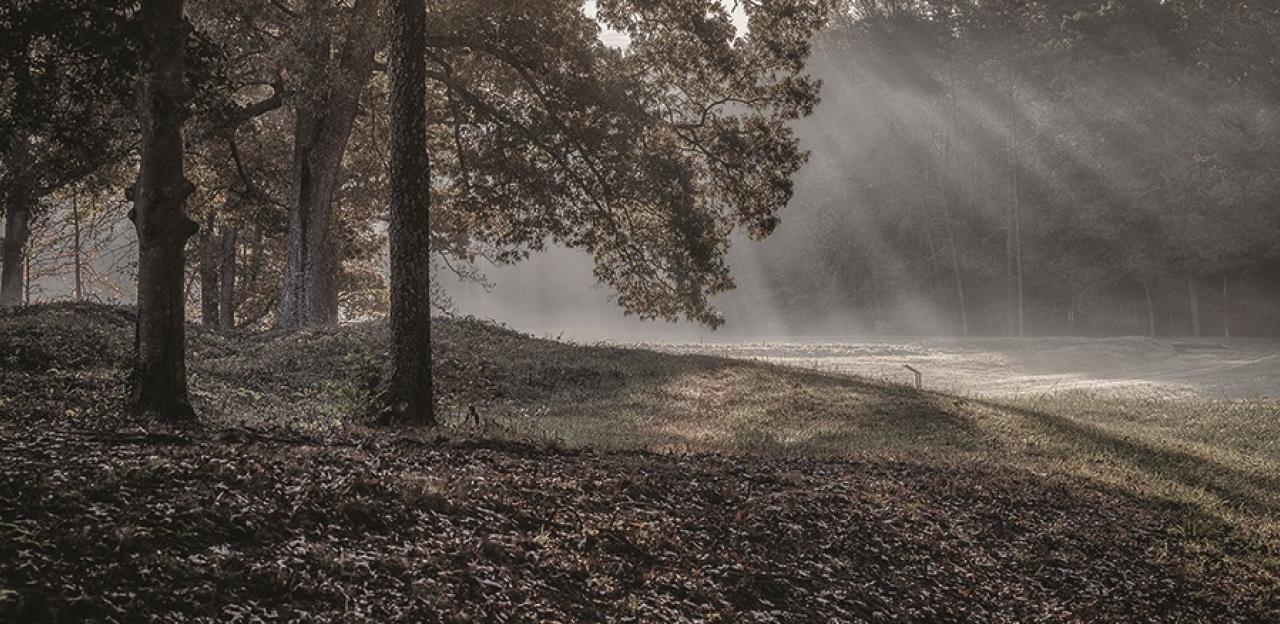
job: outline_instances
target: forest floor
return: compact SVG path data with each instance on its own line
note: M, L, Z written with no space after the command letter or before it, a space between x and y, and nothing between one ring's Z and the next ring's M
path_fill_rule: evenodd
M382 382L386 335L378 324L296 333L190 332L190 382L202 425L177 429L122 416L132 316L118 307L54 305L0 315L0 621L741 621L1057 621L1280 622L1280 401L1093 395L1077 392L979 399L765 362L545 341L467 319L439 322L434 357L446 426L430 431L369 429L369 407Z

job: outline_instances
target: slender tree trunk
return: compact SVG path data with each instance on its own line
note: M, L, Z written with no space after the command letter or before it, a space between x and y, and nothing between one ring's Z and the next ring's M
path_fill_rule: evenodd
M935 243L932 231L934 225L927 219L923 226L925 242L929 253L929 282L930 298L936 297L940 289L940 284L942 280L939 276L939 266L941 262Z
M1148 314L1148 336L1152 337L1156 337L1156 315L1154 303L1149 280L1144 279L1143 284Z
M1199 304L1199 299L1194 277L1188 277L1187 281L1190 309L1190 318L1192 335L1196 337L1202 336L1202 331Z
M248 231L252 234L245 249L247 262L243 272L244 276L241 280L240 293L253 293L258 291L262 278L266 252L263 232L258 227L253 227ZM253 311L250 319L236 318L237 324L246 323L255 323L261 320L266 314L267 310Z
M231 329L235 327L236 318L235 303L235 290L237 270L237 244L238 234L235 228L224 225L221 229L220 244L221 257L219 262L220 272L219 282L220 288L218 300L220 327L224 329Z
M14 133L10 138L6 166L10 170L4 182L8 188L4 189L5 213L5 234L0 255L0 308L20 306L23 302L24 266L24 255L30 235L30 222L36 197L29 181L30 155L26 137Z
M390 417L397 422L424 425L435 425L431 377L429 238L429 164L425 142L426 118L425 85L425 0L391 0L390 78L391 82L391 174L392 196L390 222L392 365Z
M22 274L23 275L24 291L23 305L31 305L32 286L31 277L32 277L31 266L31 254L24 254L24 270Z
M1222 307L1224 334L1225 338L1231 338L1231 329L1229 313L1230 312L1228 300L1229 293L1228 288L1228 274L1224 271L1222 278Z
M1015 266L1017 281L1017 335L1025 338L1025 298L1022 249L1021 244L1021 216L1019 210L1015 210L1014 226L1015 230Z
M82 255L82 241L81 222L79 208L79 193L73 191L72 196L73 246L74 279L75 291L75 302L83 302Z
M221 272L219 265L221 246L216 236L214 215L211 211L206 217L204 226L201 230L199 238L199 273L201 308L201 323L207 327L220 327L219 312L219 303L220 291L219 280Z
M953 272L958 299L958 304L961 326L961 335L966 338L969 334L969 328L964 284L955 237L952 224L949 202L943 202L948 205L944 208L944 215L950 247Z
M957 295L962 337L969 337L969 325L964 283L961 271L955 233L952 222L952 212L953 192L951 178L952 137L958 116L958 95L955 84L954 60L949 59L950 68L949 91L951 98L950 120L945 136L942 171L939 180L941 187L944 220L948 237Z
M333 51L324 15L326 7L323 0L306 0L303 19L307 21L303 53L312 65L306 78L307 86L297 105L294 134L293 185L288 228L288 245L279 320L283 327L335 324L338 319L338 272L341 266L334 229L335 204L341 183L342 162L359 107L359 96L372 75L378 30L376 16L380 0L356 0L347 39L338 57L341 69L338 78L333 78L329 66Z
M1076 312L1078 304L1078 285L1072 278L1063 280L1067 293L1067 302L1065 310L1066 314L1066 332L1068 336L1075 336L1077 332L1077 323Z
M1025 337L1024 290L1021 247L1021 218L1020 157L1017 130L1018 113L1016 88L1011 71L1010 82L1010 101L1011 105L1010 128L1011 180L1010 232L1010 265L1011 291L1013 302L1011 313L1013 320L1011 324L1016 336Z
M141 131L140 173L130 196L134 203L130 215L138 234L139 254L134 368L130 403L136 414L154 414L173 420L194 419L188 395L185 364L184 251L187 240L199 230L198 225L187 217L183 205L195 187L184 176L184 148L182 131L190 92L185 83L185 52L189 29L184 19L182 0L143 0L140 11L144 68L139 87L138 118Z

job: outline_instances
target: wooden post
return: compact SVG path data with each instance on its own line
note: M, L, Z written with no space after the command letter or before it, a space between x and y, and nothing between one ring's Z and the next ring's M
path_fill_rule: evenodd
M918 389L922 389L922 373L917 369L909 365L904 364L903 366L914 374L915 388Z

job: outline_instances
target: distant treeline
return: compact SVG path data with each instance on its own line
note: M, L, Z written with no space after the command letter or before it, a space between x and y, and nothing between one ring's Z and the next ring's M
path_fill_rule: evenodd
M800 131L812 155L778 235L783 241L766 243L759 260L781 314L793 325L855 322L862 330L880 333L1058 334L1275 335L1280 331L1280 8L1271 3L1158 1L1062 2L881 1L857 2L821 36L811 70L824 81L823 104Z

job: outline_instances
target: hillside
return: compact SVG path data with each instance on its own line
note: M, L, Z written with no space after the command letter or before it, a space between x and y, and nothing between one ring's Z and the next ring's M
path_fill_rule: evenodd
M122 418L117 398L123 393L132 318L121 308L58 305L0 314L0 566L0 619L19 621L519 621L1080 621L1257 622L1280 617L1277 456L1273 402L1122 402L1077 396L1001 405L762 363L539 340L468 319L439 322L435 354L447 423L441 431L376 431L363 426L381 379L385 337L377 324L303 333L221 333L192 330L191 385L204 426L179 431Z

